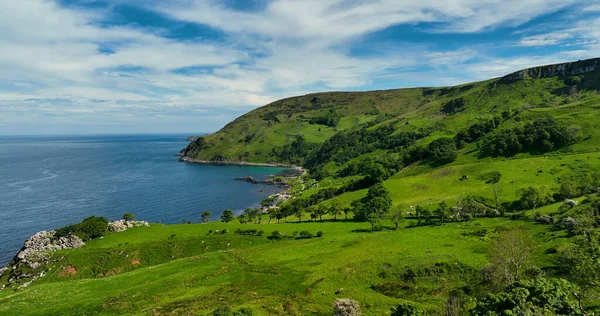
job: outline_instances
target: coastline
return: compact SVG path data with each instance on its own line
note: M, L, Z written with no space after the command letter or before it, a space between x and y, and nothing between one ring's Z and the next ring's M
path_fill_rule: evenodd
M247 162L225 161L213 161L196 159L185 156L182 156L179 160L180 162L200 164L210 165L225 166L245 166L264 167L283 168L287 168L296 170L300 175L305 173L305 169L299 166L283 164L271 163L257 163Z

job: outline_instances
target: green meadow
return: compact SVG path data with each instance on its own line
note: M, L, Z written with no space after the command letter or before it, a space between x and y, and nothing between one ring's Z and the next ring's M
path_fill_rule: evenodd
M17 291L7 290L0 292L0 315L105 315L182 314L205 315L222 306L251 308L256 315L331 315L331 304L336 297L351 298L361 303L364 315L386 315L392 306L403 300L417 302L432 313L438 313L451 290L469 283L467 276L485 266L489 246L500 226L506 228L524 226L536 242L535 258L540 267L552 267L553 257L545 251L569 240L563 232L553 232L548 225L494 218L468 222L370 232L368 223L342 222L318 222L255 224L222 223L167 225L154 224L149 227L137 227L121 233L112 233L88 243L81 249L57 252L54 257L59 258L48 275L27 288ZM294 231L324 232L320 238L271 240L267 238L276 229L291 236ZM387 283L407 271L415 271L417 277L411 282ZM244 236L233 233L238 228L264 230L264 236ZM229 229L229 234L208 234L209 230ZM64 267L74 267L78 273L69 275ZM483 236L470 233L487 230ZM342 287L342 293L335 294Z

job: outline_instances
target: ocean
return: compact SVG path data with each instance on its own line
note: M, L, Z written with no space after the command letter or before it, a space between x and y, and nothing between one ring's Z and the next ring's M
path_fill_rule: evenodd
M0 137L0 267L6 265L22 246L25 239L41 230L50 230L78 222L89 216L104 216L111 220L121 219L122 214L131 212L140 220L158 223L180 223L184 221L199 222L201 213L208 209L213 215L213 219L218 219L224 209L231 209L239 213L245 208L259 206L260 200L279 191L277 187L253 184L233 180L238 177L250 176L261 179L283 172L283 168L227 166L220 166L180 163L174 155L187 145L186 135L147 135Z

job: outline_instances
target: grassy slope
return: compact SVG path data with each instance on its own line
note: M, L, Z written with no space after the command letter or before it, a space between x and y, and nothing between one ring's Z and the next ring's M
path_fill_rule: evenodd
M600 71L582 75L582 83L576 87L580 93L572 97L567 78L558 77L522 80L504 84L496 79L450 88L423 88L351 93L325 93L285 99L255 110L239 118L217 133L207 136L210 148L200 153L196 158L207 159L221 153L233 161L244 152L250 152L248 160L258 162L273 161L267 155L271 150L293 140L292 136L303 134L309 142L321 143L338 131L354 127L358 124L373 120L382 112L394 116L386 122L391 122L401 131L424 127L435 127L434 133L417 144L425 144L439 137L452 137L459 131L484 118L489 118L509 109L521 111L516 117L502 123L497 129L509 128L527 120L544 115L550 115L579 132L579 141L568 148L541 156L521 154L509 159L499 158L481 158L477 156L477 144L470 144L459 152L459 157L454 163L436 168L425 166L412 166L391 177L385 184L391 190L394 203L427 204L445 200L452 202L463 194L473 194L486 197L492 196L489 187L481 178L491 171L501 172L502 201L514 200L518 189L532 185L556 186L558 177L597 169L599 161L600 141L600 127L597 123L600 119L600 98L596 90L600 88ZM337 129L320 125L311 125L300 118L317 116L327 112L332 107L343 117ZM464 98L466 105L463 111L449 115L439 112L447 102L457 98ZM312 189L304 192L303 196L308 196L325 187L332 186L338 187L351 180L328 178ZM365 195L365 190L343 194L338 198L348 203ZM267 122L261 119L265 113L277 111L280 123ZM355 160L386 153L379 151L356 158ZM332 163L326 169L333 171L343 168ZM243 141L247 135L252 133L256 135L248 142ZM471 178L467 181L457 181L463 174Z
M374 233L351 232L369 227L366 223L316 223L259 225L268 236L275 229L290 233L295 230L324 231L325 236L319 239L271 241L263 237L228 235L206 236L208 229L237 228L240 224L174 225L139 228L93 241L80 250L62 252L65 258L57 263L52 272L25 290L0 292L0 314L147 314L151 313L204 314L220 305L250 306L260 315L289 314L296 309L301 314L328 314L337 288L345 288L340 297L349 297L360 301L366 315L382 315L400 299L374 292L370 286L390 281L381 276L398 274L408 267L425 267L444 262L458 262L477 270L485 264L492 233L483 238L464 236L463 232L499 226L526 225L539 246L536 253L538 264L545 268L551 265L553 255L544 253L549 248L566 241L561 232L551 232L548 226L498 218L432 227L422 227ZM501 172L502 202L515 200L517 189L531 185L555 186L558 177L598 170L600 162L600 111L600 99L596 92L600 85L600 72L585 74L580 90L587 91L577 98L570 97L565 78L529 79L506 84L493 80L453 88L392 90L361 93L324 93L282 100L251 112L206 138L211 147L195 158L208 159L220 153L235 161L247 151L249 161L268 162L271 148L281 146L301 133L309 142L320 143L337 132L374 119L381 113L392 114L391 120L399 130L436 126L434 134L420 141L423 145L438 137L450 136L481 119L497 115L510 108L523 110L516 119L527 119L542 115L551 115L579 131L579 142L561 151L539 156L521 154L509 159L477 158L475 143L460 151L459 158L451 164L436 168L418 164L401 171L385 182L391 193L395 204L426 204L447 200L451 205L460 195L469 193L490 198L491 192L484 179L491 171ZM419 280L397 296L420 303L433 312L440 307L448 291L467 281L451 277L442 276ZM337 129L307 123L306 118L326 114L331 107L342 117ZM465 110L452 115L441 114L440 110L447 101L461 97L466 101ZM327 178L301 195L305 197L327 186L337 187L352 179ZM76 276L59 277L60 268L70 264L80 270ZM347 193L337 198L348 203L366 194L365 190ZM279 123L263 121L264 114L277 110ZM513 118L503 123L501 128L508 128L520 123ZM558 206L552 205L537 210L542 213L553 213ZM336 170L344 167L331 163L327 169ZM461 175L469 175L468 181L458 181ZM141 265L132 265L132 259L140 259ZM379 151L356 159L384 153Z
M217 223L184 225L154 225L107 236L89 243L83 249L58 253L57 257L64 257L49 275L23 290L0 292L0 315L66 314L205 314L219 306L251 307L257 315L286 315L296 310L301 314L327 315L330 311L330 304L336 298L335 291L342 286L344 292L336 297L350 297L362 303L364 315L383 315L400 299L381 294L371 289L372 285L388 282L382 273L395 274L407 269L431 266L437 263L459 263L478 270L486 263L487 248L494 234L490 233L485 237L463 236L464 232L487 228L491 231L498 226L526 225L540 247L536 251L538 264L543 267L550 265L552 255L544 254L544 250L566 241L561 232L550 232L547 226L502 219L483 219L468 223L453 223L435 227L422 227L372 233L352 231L368 228L368 224L336 222L246 225ZM464 284L465 280L441 277L419 279L410 289L398 294L405 299L419 302L432 311L437 310L452 287ZM271 241L266 238L275 229L291 234L295 230L324 231L324 237L304 240L289 240ZM266 236L206 235L209 229L233 229L238 227L264 229ZM65 265L73 265L80 271L75 276L58 276ZM113 271L116 275L104 277L98 275ZM130 263L137 258L143 263L134 266Z

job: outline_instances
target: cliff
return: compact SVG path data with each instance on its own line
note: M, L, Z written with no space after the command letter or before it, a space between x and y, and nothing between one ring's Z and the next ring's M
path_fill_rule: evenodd
M600 58L592 58L594 59L580 60L580 61L541 66L524 69L507 75L501 78L500 81L505 82L510 82L520 80L527 78L533 78L537 79L542 78L548 78L556 76L574 76L600 69Z

